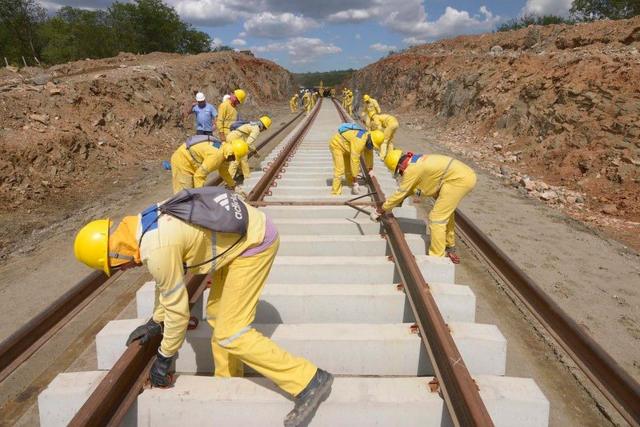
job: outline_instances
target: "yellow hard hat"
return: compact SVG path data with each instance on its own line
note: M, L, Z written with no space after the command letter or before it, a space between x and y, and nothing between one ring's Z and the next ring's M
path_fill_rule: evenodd
M265 129L267 129L271 126L272 120L269 116L265 115L265 116L260 117L259 121L264 125Z
M247 155L249 148L248 144L244 141L240 139L231 142L231 146L234 156L235 154L236 160L237 160Z
M363 99L366 102L370 100L370 96L368 94L364 94Z
M239 103L243 103L246 97L246 93L244 90L240 89L235 89L234 92L235 97L238 99Z
M77 234L74 243L74 256L81 262L92 268L104 271L107 276L111 274L109 262L108 250L109 242L109 232L112 222L108 219L100 219L87 223Z
M382 131L378 130L374 130L369 133L370 135L371 140L375 148L379 150L381 145L384 140L384 134Z
M395 149L388 153L384 159L384 162L388 169L393 173L395 173L399 161L403 154L402 150L396 149Z

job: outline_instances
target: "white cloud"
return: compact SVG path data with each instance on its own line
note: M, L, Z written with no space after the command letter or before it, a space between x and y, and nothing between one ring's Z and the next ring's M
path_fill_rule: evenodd
M217 37L213 37L210 44L211 49L214 49L223 45L223 41L222 39Z
M175 8L176 12L183 18L191 22L214 26L229 24L247 15L234 8L234 1L202 0L169 0L169 4Z
M370 49L375 50L381 52L385 52L393 51L397 50L397 46L393 45L388 45L380 43L376 43L369 46Z
M355 35L355 39L360 40L361 38L361 34L357 33Z
M403 42L408 45L418 45L427 43L428 41L429 40L420 38L412 36L403 39Z
M531 14L542 16L543 15L553 15L568 16L573 0L528 0L522 11L524 15Z
M241 47L246 46L247 42L244 39L238 38L234 39L233 39L230 44L233 46Z
M278 38L290 37L301 34L311 29L317 28L319 25L315 20L299 15L295 15L291 13L274 14L269 12L263 12L249 18L244 24L244 28L247 34L255 37Z
M272 43L262 46L256 46L250 50L260 53L276 52L281 51L286 51L290 59L293 64L303 64L308 63L322 56L343 52L341 48L317 38L295 37L285 41Z
M378 14L378 10L375 7L370 9L349 9L340 11L329 15L327 18L329 22L339 23L356 22L360 22L372 19Z

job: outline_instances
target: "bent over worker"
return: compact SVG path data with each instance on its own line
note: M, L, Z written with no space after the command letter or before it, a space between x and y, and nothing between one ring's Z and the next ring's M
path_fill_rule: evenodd
M229 143L223 143L206 135L191 137L174 152L171 158L171 164L173 192L176 193L184 189L198 188L203 186L209 174L215 171L222 177L228 188L234 189L236 184L229 170L230 162L245 157L248 151L248 144L240 139Z
M207 319L213 330L211 341L216 377L232 377L243 376L243 363L272 381L294 399L295 406L285 419L284 426L305 425L322 400L330 393L333 376L304 358L290 354L252 327L259 298L270 271L279 246L278 232L271 220L262 212L242 202L236 194L214 187L190 190L227 208L213 208L213 202L198 212L197 217L220 223L222 228L231 221L243 220L244 234L220 232L194 224L171 214L161 214L159 208L167 205L154 204L138 215L125 217L114 230L110 219L95 220L83 227L76 236L74 250L76 258L90 267L102 270L108 275L115 271L146 265L156 284L156 296L153 316L147 323L136 328L129 337L126 345L144 344L156 336L162 336L156 359L150 370L150 379L152 386L165 388L172 386L171 366L185 340L190 315L189 298L185 284L185 271L190 271L195 274L214 272L212 286L207 302ZM190 193L184 191L177 198L188 197Z
M242 140L248 144L249 151L258 154L255 146L255 142L261 132L269 128L272 122L271 117L264 115L258 121L246 123L231 131L226 137L230 140ZM244 179L249 179L251 171L249 166L248 157L244 156L231 163L229 170L231 175L235 178L239 165Z
M384 139L379 149L379 155L381 159L385 158L387 153L392 151L394 149L393 144L393 139L399 126L398 120L393 116L389 114L377 114L373 116L370 127L373 129L378 129L384 131Z
M428 154L416 154L399 150L392 150L386 157L384 161L389 170L403 177L397 191L387 199L381 208L372 213L372 219L378 220L381 215L391 210L402 203L404 199L414 194L435 198L435 203L429 215L430 244L429 255L441 257L447 256L456 264L461 261L455 250L455 210L463 198L476 186L476 174L470 167L458 160L444 155Z
M383 133L378 130L370 132L356 127L350 123L346 123L341 125L337 133L332 136L329 145L333 161L333 170L332 195L342 195L342 178L345 177L347 184L352 186L351 194L356 195L360 193L359 189L359 185L356 178L360 171L360 157L363 153L365 157L365 165L369 171L373 169L373 149L375 145L380 145L384 137Z
M381 110L379 105L377 101L373 98L372 98L367 94L366 93L363 97L364 105L364 109L368 116L370 120L377 114L381 114Z
M230 96L229 98L221 103L218 109L218 115L216 121L216 126L218 130L220 139L222 142L226 142L226 138L230 131L231 124L237 120L238 115L236 107L245 101L246 95L245 91L241 89L236 89Z

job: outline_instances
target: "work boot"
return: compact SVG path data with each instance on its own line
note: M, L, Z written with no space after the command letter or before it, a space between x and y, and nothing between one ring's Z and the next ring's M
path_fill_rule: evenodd
M333 380L333 375L323 370L318 368L316 373L310 382L300 394L294 398L295 405L293 410L289 412L284 421L284 427L297 427L306 426L313 417L321 402L325 400L329 395L331 391L331 387Z
M452 262L454 264L460 264L460 258L456 251L455 247L447 247L445 250L445 256L449 258Z

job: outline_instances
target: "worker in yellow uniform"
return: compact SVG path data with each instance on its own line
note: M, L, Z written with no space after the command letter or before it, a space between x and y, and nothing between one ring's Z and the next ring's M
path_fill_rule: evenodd
M345 123L339 127L338 132L332 136L329 145L333 161L333 170L332 195L342 195L342 178L345 177L347 183L352 186L351 194L356 195L360 193L359 185L356 178L360 171L360 156L364 154L366 167L370 172L373 167L373 147L382 143L384 136L382 131L375 131L369 132L351 123Z
M247 143L249 151L258 154L254 143L261 132L269 128L272 122L271 118L267 115L260 117L259 121L246 123L231 131L227 136L228 139L233 141L237 140L241 140ZM239 165L244 179L248 179L251 172L248 161L248 157L245 156L238 159L231 163L229 170L231 175L235 178Z
M299 98L297 92L290 100L290 108L292 113L298 112L297 111Z
M341 105L346 111L347 106L346 102L347 98L347 94L348 90L347 88L343 88L342 93L341 101Z
M367 94L366 93L363 97L364 105L364 109L368 116L371 121L376 114L381 114L381 110L377 100L376 100L372 98Z
M463 198L476 186L476 174L470 167L458 160L442 155L404 153L397 149L388 153L384 161L387 167L393 172L402 176L401 182L397 191L387 199L383 206L372 213L372 219L378 220L381 215L391 210L402 203L404 199L414 194L435 198L435 203L429 215L430 244L429 255L440 257L448 256L456 265L461 261L455 249L455 210Z
M309 115L313 105L312 104L312 99L309 91L307 89L304 94L302 98L303 106L305 110L307 115Z
M349 91L347 91L347 101L346 99L347 107L347 114L349 114L349 116L353 116L353 92Z
M217 171L229 188L234 189L236 184L229 170L230 162L245 157L248 151L248 144L240 139L227 143L223 143L206 135L197 135L191 137L174 152L171 158L171 164L173 192L176 193L184 189L202 187L210 173Z
M178 199L190 198L185 191L161 206L154 204L138 215L125 217L115 228L109 218L90 222L79 231L74 241L74 253L78 260L109 275L115 271L146 265L156 284L156 295L153 316L147 323L136 328L129 337L127 345L144 345L156 336L163 336L149 375L154 387L171 387L173 382L171 366L185 339L190 316L189 297L185 284L186 270L195 274L214 273L207 304L207 317L213 331L211 343L216 377L243 376L243 363L272 381L294 399L295 406L285 419L284 426L306 425L321 402L330 393L333 376L305 359L290 354L252 327L258 302L279 247L279 236L273 222L261 211L242 202L235 193L215 187L190 190L209 202L199 210L198 218L204 218L216 228L205 228L196 220L187 222L183 217L159 213L167 210L161 208ZM243 234L228 232L230 221L233 226L241 223Z
M315 106L317 104L318 100L318 92L314 91L312 92L312 96L313 106Z
M236 89L230 97L226 101L222 102L218 108L218 115L216 121L216 125L219 135L221 142L226 142L226 137L230 131L231 124L237 120L238 114L236 108L238 105L243 103L246 97L245 91L241 89Z
M384 140L379 149L379 154L381 159L385 158L386 154L394 149L393 143L393 139L399 126L398 120L393 116L389 114L378 113L374 115L371 121L371 129L378 129L384 131Z

